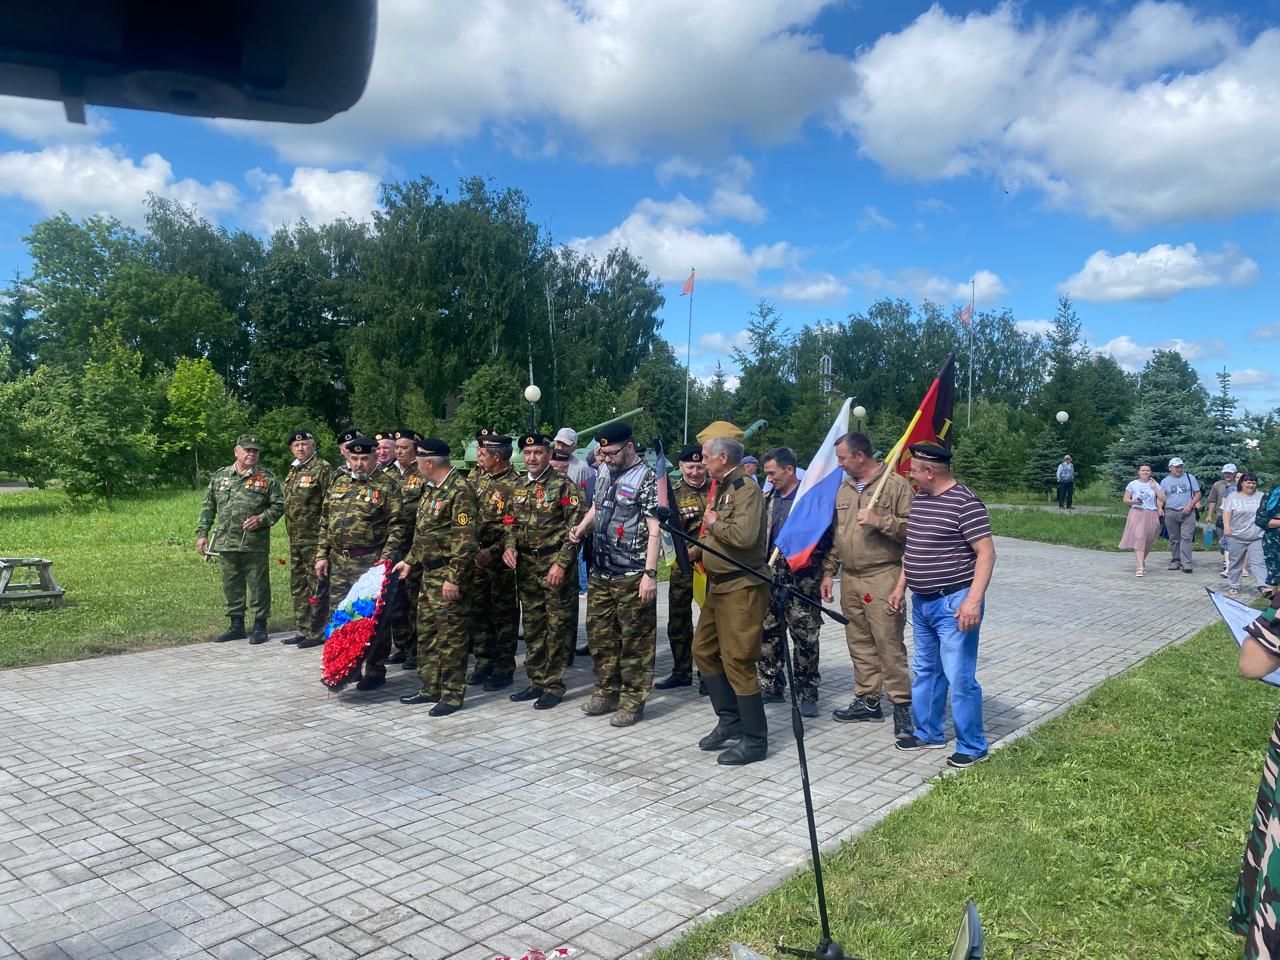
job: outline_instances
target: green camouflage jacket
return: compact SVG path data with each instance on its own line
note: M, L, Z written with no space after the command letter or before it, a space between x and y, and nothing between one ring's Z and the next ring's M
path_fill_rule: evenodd
M548 568L557 564L565 568L576 567L577 545L568 542L569 531L585 516L586 508L579 486L548 467L537 479L530 479L527 474L520 477L513 490L510 503L502 519L504 549L512 548L521 554L545 557Z
M371 564L376 559L387 559L403 550L407 532L399 484L382 470L363 481L357 481L347 472L338 472L328 488L318 538L318 553L321 558L335 551L351 551L358 556L369 555Z
M481 525L479 535L480 549L494 549L501 550L504 540L504 526L503 519L508 510L512 492L521 477L509 466L501 474L493 475L483 472L474 487L480 507Z
M441 570L447 582L462 586L473 567L475 555L478 551L479 510L476 495L461 474L454 469L439 486L428 486L418 505L413 545L405 559L412 565L424 564L425 571Z
M206 492L196 531L198 537L211 537L210 550L216 552L268 551L271 528L283 515L285 507L283 491L275 475L265 468L258 467L242 477L232 465L220 469L213 474ZM256 531L243 530L244 521L253 516L261 517L262 524Z
M333 475L333 469L328 462L314 455L306 463L290 466L284 485L285 510L284 515L290 541L297 545L314 545L318 535L324 499Z
M420 472L416 462L411 462L405 473L397 476L401 486L402 505L406 516L408 535L409 539L406 546L412 543L415 535L415 525L418 507L424 493L428 488L426 479ZM396 468L392 468L393 475L399 474Z

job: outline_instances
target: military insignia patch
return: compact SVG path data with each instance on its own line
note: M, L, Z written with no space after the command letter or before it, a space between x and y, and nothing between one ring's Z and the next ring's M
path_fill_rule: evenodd
M459 526L465 526L469 524L470 518L466 512L462 512L457 515L456 520Z

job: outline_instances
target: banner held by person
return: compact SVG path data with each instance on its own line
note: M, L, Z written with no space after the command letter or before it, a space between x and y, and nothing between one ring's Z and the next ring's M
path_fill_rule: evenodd
M953 351L947 357L926 393L903 435L891 450L885 461L886 469L872 496L869 506L874 508L884 484L884 478L890 470L895 470L904 477L908 476L910 461L909 445L927 442L936 443L949 450L951 446L951 435L954 417L955 383L955 356Z
M1248 627L1259 617L1259 611L1251 606L1212 590L1207 586L1205 589L1223 621L1227 625L1238 645L1242 647L1248 632ZM1267 683L1280 688L1280 668L1261 679Z
M814 551L832 523L837 492L844 477L836 458L836 442L849 431L849 417L852 398L847 398L844 402L824 441L808 466L804 477L799 483L791 511L775 539L776 549L770 563L780 554L785 557L790 568L794 571L806 568Z

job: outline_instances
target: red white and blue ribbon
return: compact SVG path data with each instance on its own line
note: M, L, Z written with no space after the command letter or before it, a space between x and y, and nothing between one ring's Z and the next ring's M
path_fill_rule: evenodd
M375 634L388 590L390 562L384 560L375 564L355 582L342 600L335 606L330 620L325 630L325 642L323 650L323 682L330 687L340 686L363 660L366 651Z

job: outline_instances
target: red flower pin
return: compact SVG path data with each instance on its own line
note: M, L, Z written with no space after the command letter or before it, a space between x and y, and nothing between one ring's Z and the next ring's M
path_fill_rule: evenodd
M560 499L560 504L563 506L570 506L571 502L570 498L566 496Z
M617 536L623 536L625 531L625 526L619 525L616 529Z
M869 593L865 593L862 601L866 604L870 604L872 601L872 597Z
M504 515L501 522L505 525L514 525L515 521L515 517L511 515Z

